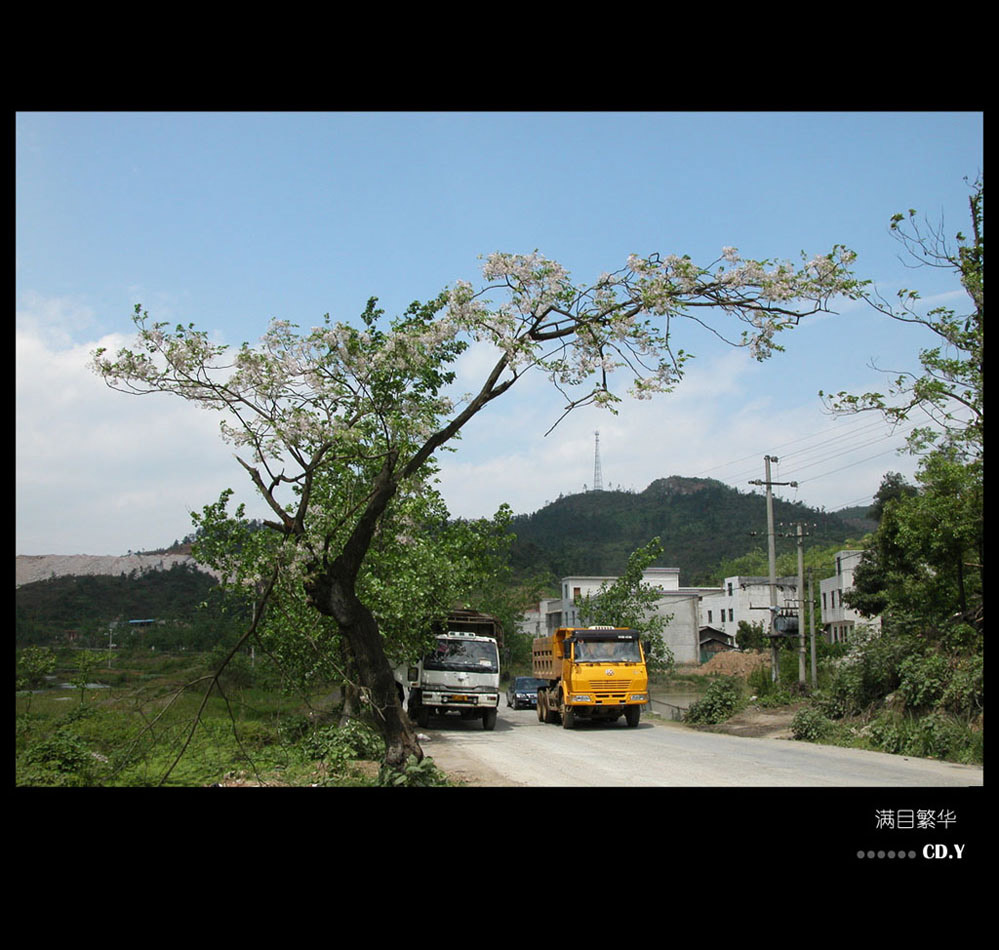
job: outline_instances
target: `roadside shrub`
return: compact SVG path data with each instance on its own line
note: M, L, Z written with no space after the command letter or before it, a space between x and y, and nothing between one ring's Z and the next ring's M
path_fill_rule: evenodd
M907 740L906 730L898 717L886 713L872 722L868 728L867 732L875 748L894 754L900 754L904 750Z
M983 680L983 656L980 654L959 659L951 671L949 682L945 686L940 699L940 704L943 708L956 715L969 718L975 716L983 710L984 693Z
M965 723L944 713L938 711L919 717L886 713L871 723L867 731L874 746L882 751L898 754L941 759L969 764L981 764L983 760L983 733L973 730Z
M826 718L832 720L841 719L847 715L848 709L846 698L840 692L825 690L821 690L814 693L812 705Z
M700 724L714 724L722 722L731 717L743 704L741 689L735 679L725 678L712 682L708 687L703 697L690 706L684 718L685 722Z
M851 715L861 711L882 700L897 689L900 683L900 663L918 647L906 638L865 634L858 634L848 654L829 663L830 681L827 690L829 708L839 710L839 715Z
M833 723L829 720L817 709L813 707L806 707L796 713L791 724L791 731L794 738L803 741L816 742L830 735L834 728Z
M931 653L927 655L914 655L906 657L899 663L899 676L900 680L898 690L909 709L925 708L935 705L942 696L949 678L950 671L947 659L939 653Z
M326 762L335 771L342 770L348 762L358 759L380 759L385 751L384 742L371 727L356 719L351 719L341 727L336 725L320 728L302 740L300 749L309 758Z
M389 769L383 764L379 772L378 785L389 787L437 787L449 785L446 775L438 769L431 757L425 757L418 763L415 756L410 756L406 764L402 769L396 770Z

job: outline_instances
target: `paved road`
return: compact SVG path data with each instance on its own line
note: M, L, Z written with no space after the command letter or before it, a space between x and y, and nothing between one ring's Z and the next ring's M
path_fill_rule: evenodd
M431 721L423 748L440 766L475 785L544 786L551 787L628 786L900 787L982 786L983 768L779 739L744 738L692 730L676 723L644 718L635 730L620 722L612 725L584 724L572 730L539 723L535 711L501 708L495 731L485 732L478 721L462 721L456 717Z

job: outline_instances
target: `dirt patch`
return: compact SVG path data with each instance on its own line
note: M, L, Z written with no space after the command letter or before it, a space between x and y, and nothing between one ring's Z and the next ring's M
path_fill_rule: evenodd
M747 676L753 671L762 667L770 668L770 659L767 654L759 652L745 652L729 651L715 654L708 662L690 671L700 675L720 674L730 676Z
M786 706L772 709L750 706L723 723L709 726L697 727L708 731L744 737L792 739L791 723L796 713L804 704L799 703L792 706Z

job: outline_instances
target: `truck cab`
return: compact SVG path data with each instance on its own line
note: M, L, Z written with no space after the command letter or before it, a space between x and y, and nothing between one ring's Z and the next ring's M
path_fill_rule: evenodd
M500 692L499 684L500 666L497 638L456 630L436 634L434 648L417 662L397 671L397 682L403 672L408 690L408 714L420 727L427 727L432 716L443 716L456 711L463 719L480 719L485 730L494 730L498 712Z
M547 680L548 686L538 690L537 712L540 722L560 722L566 728L571 728L580 720L596 720L615 721L623 715L629 727L638 726L642 707L649 703L648 678L645 656L638 632L629 628L588 627L584 628L560 628L550 637L535 639L532 650L534 675Z

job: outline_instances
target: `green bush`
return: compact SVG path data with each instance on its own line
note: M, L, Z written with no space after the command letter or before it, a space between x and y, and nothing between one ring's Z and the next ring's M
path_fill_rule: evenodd
M868 636L858 635L847 654L829 662L830 682L825 691L827 714L850 715L860 712L881 701L899 687L901 681L900 663L919 647L914 642L904 638Z
M708 687L703 697L689 707L684 718L685 722L700 724L715 724L725 721L737 712L743 704L742 691L737 681L730 677L713 681Z
M446 775L437 768L431 757L424 757L419 763L414 756L410 756L405 766L401 769L390 769L383 764L379 772L378 781L379 785L390 787L436 787L449 785Z
M831 720L841 719L848 715L849 708L846 697L841 693L835 690L819 690L813 696L812 704L823 716Z
M934 758L970 764L979 764L983 762L983 733L972 730L960 720L941 712L934 712L929 714L917 717L905 714L884 713L868 726L868 733L873 745L879 750L896 754Z
M385 753L384 742L371 727L356 719L351 719L342 726L332 725L318 729L301 741L300 748L308 758L326 762L333 771L342 770L349 761L360 759L380 759Z
M84 786L90 784L90 770L99 762L80 738L66 731L59 730L44 738L33 742L19 760L16 769L16 784L31 786Z
M979 654L958 659L951 670L949 681L945 686L939 704L950 713L971 719L983 710L983 656Z
M833 724L815 707L806 707L795 714L791 724L791 731L794 738L802 741L817 742L829 736L833 730Z
M900 680L898 690L905 701L906 707L912 709L920 709L934 706L942 696L946 687L950 672L947 659L939 653L930 653L925 655L916 654L903 658L899 664L899 674Z

